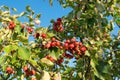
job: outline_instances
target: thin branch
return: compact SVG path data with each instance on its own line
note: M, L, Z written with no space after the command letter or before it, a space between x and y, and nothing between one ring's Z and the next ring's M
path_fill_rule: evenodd
M88 60L88 65L85 73L85 77L88 77L88 75L90 72L90 58L88 56L87 62Z
M29 64L33 67L35 71L39 72L41 75L42 71L37 69L33 64L28 61Z

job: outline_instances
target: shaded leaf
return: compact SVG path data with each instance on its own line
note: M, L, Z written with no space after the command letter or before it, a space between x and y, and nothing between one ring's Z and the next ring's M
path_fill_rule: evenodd
M52 6L53 4L53 0L49 0L50 5Z
M26 10L29 12L31 12L32 11L30 6L26 6Z
M36 18L40 18L41 16L41 14L37 14L36 17Z

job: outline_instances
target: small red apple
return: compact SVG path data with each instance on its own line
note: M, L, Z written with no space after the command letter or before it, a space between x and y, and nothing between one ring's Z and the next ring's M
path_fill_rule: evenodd
M42 38L46 38L47 37L45 33L44 32L41 36Z
M69 47L71 49L73 49L75 47L74 44L70 44Z
M24 66L23 69L23 71L26 71L24 72L28 71L28 66Z
M31 70L30 73L31 75L35 75L36 73L36 71L35 70Z
M80 51L85 52L86 51L86 47L84 46L83 45L80 49Z
M76 38L72 38L71 41L72 42L76 42Z

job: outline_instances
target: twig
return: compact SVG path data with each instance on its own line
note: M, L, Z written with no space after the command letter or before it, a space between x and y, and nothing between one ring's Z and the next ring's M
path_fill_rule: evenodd
M33 64L28 61L29 64L33 67L35 71L39 72L41 75L42 71L37 69Z
M87 77L90 71L90 58L88 57L87 61L88 59L88 65L85 73L85 77Z

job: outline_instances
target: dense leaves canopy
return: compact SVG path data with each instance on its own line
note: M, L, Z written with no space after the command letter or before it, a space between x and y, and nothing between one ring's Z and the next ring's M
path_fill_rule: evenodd
M41 14L35 14L33 10L32 10L30 6L26 6L26 11L19 14L13 14L9 13L12 11L16 12L17 10L14 8L10 8L6 6L1 6L0 9L0 80L11 80L15 79L20 80L26 79L29 80L112 80L117 78L120 79L120 30L118 30L117 35L111 33L115 27L120 27L120 0L59 0L57 1L65 8L69 7L73 10L66 16L64 16L55 20L51 20L52 25L46 28L40 26L40 20ZM18 19L23 17L27 18L30 22L23 22ZM54 3L52 0L48 0L53 7ZM34 39L29 41L29 37L34 37ZM107 18L110 17L110 19ZM117 26L114 25L117 24Z

